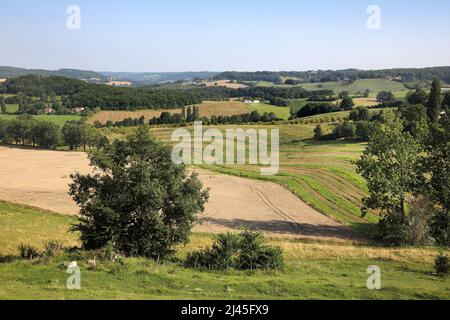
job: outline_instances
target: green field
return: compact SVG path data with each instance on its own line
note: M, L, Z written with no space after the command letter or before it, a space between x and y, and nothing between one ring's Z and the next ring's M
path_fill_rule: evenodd
M425 248L392 249L346 244L309 243L283 240L271 240L272 244L283 247L286 265L283 271L245 271L209 272L190 269L182 267L182 261L188 252L210 245L211 237L205 234L192 234L190 244L180 247L175 259L163 264L140 258L126 258L123 265L98 260L96 270L87 268L87 260L92 259L94 254L78 252L61 252L52 258L29 261L22 261L17 258L17 247L21 242L39 245L48 240L60 240L67 248L77 244L76 235L65 233L75 218L0 202L0 284L0 299L234 299L434 299L450 299L450 277L438 277L433 275L433 261L437 250ZM63 262L77 261L81 269L81 290L66 290L67 275ZM382 271L382 289L373 291L366 288L367 275L366 271L369 265L378 265Z
M336 94L342 91L348 91L353 94L362 93L368 88L371 92L377 93L383 91L401 92L403 91L408 92L407 88L403 84L399 82L386 79L360 79L349 84L348 82L340 81L334 82L312 83L307 83L298 85L307 90L323 90L321 89L333 90ZM265 87L269 86L286 87L291 87L288 85L275 85L269 82L260 82L256 84L259 86Z
M7 103L6 108L7 113L14 113L18 111L19 109L19 105L17 104L8 104Z
M33 118L39 121L44 121L51 122L62 127L66 121L77 121L81 120L82 117L77 115L37 115L33 116ZM0 119L4 119L9 120L15 119L19 116L10 114L4 115L5 114L0 114Z
M274 113L277 118L285 120L288 120L290 116L290 111L289 107L280 107L268 104L262 103L258 104L251 104L251 111L258 111L261 115L265 113Z
M373 92L389 91L396 92L403 91L407 92L407 89L402 83L390 80L384 79L360 79L350 84L343 82L327 82L318 84L316 83L304 84L301 86L307 90L311 90L326 89L332 90L336 93L343 91L348 91L351 93L363 93L366 89L370 89L372 93Z

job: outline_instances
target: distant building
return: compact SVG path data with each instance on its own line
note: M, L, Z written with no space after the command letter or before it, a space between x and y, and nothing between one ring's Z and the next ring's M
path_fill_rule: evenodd
M260 104L260 100L244 100L244 103L249 104Z
M132 82L126 81L110 81L106 83L107 85L115 87L117 86L121 87L125 87L132 86Z
M43 109L43 113L46 114L50 114L54 112L55 111L54 109L50 107L47 107Z
M78 107L70 109L71 112L74 113L80 113L85 111L85 108L83 107Z

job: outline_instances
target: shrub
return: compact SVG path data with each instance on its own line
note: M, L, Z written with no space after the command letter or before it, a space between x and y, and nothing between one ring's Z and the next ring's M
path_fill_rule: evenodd
M44 248L43 255L47 257L54 257L58 251L62 250L63 248L63 244L57 241L52 240L54 241L49 241L44 243Z
M370 119L369 109L366 107L357 107L350 112L349 119L353 121L369 121Z
M21 259L25 259L30 260L37 258L38 258L42 255L41 254L38 250L38 249L29 244L27 244L21 243L18 248L19 250L19 255Z
M441 253L436 257L434 266L435 268L436 273L440 275L444 275L448 273L450 269L449 259L448 256L447 256L442 253Z
M245 231L240 234L240 238L239 246L240 252L237 269L243 270L266 269L275 269L282 268L283 264L282 250L277 247L272 247L265 244L265 238L261 233Z
M210 270L228 270L232 268L240 270L253 270L260 269L265 270L282 268L284 263L281 248L268 246L265 242L264 236L260 233L248 231L244 231L239 234L226 233L218 235L214 244L209 248L188 254L185 264L187 267L200 268L206 268Z
M344 121L343 123L339 124L337 124L333 130L333 135L334 139L342 139L340 138L349 139L353 139L355 136L356 127L355 124L348 121Z
M444 210L436 210L436 211L430 220L430 231L431 235L438 245L446 246L450 246L450 214Z
M321 139L323 135L323 131L321 126L319 124L314 130L314 139L319 140L317 139Z

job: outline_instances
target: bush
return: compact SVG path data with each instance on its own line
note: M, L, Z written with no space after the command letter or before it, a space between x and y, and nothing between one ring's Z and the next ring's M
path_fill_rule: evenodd
M357 107L351 111L349 116L349 120L356 121L369 121L370 119L369 109L366 107Z
M314 130L314 139L318 140L322 138L323 134L323 131L321 126L319 124Z
M435 265L434 265L436 273L440 275L444 275L448 273L450 269L449 259L448 256L447 256L442 253L441 253L436 257L435 261Z
M434 214L430 220L430 231L431 235L438 245L446 246L450 246L450 214L444 210L437 210Z
M340 139L342 138L347 139L351 139L355 138L355 134L356 128L355 124L348 121L344 121L343 123L336 125L334 129L332 134L335 140L336 139Z
M282 268L284 263L281 248L268 246L265 242L264 236L260 233L248 231L244 231L239 234L226 233L216 236L216 241L211 247L200 251L189 253L185 262L186 267L201 268L206 268L210 270L228 270L233 268L240 270L253 270L260 269L265 270Z
M63 244L57 241L49 241L44 243L44 248L43 255L47 257L54 257L57 253L59 251L63 249Z
M264 236L261 233L245 231L240 234L239 248L240 252L237 269L244 270L267 269L277 269L282 268L283 264L282 250L279 248L266 245Z
M41 254L38 250L38 249L29 244L27 244L21 243L18 248L19 250L19 255L21 259L34 260L32 259L38 258L42 255Z

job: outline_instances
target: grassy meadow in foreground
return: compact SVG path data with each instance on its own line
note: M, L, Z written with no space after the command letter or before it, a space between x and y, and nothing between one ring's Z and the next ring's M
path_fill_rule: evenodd
M284 248L285 269L277 271L246 271L210 272L184 268L182 262L187 253L211 244L211 236L206 234L192 234L190 244L180 247L175 258L162 264L144 259L126 258L123 265L99 260L96 269L89 269L87 262L89 254L61 252L52 258L33 261L22 261L17 258L17 247L21 242L34 244L40 248L45 240L60 240L67 248L78 244L76 235L65 233L75 218L35 209L0 202L0 284L0 299L450 299L450 279L433 275L433 261L437 250L426 248L414 248L392 249L346 244L336 245L324 243L313 243L282 240L270 240L271 244ZM63 264L75 260L81 268L81 290L66 290L67 274ZM366 270L371 265L378 265L382 271L382 290L372 291L366 288L367 275Z

